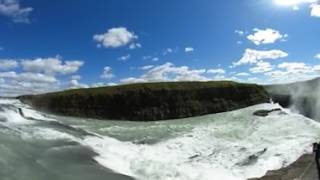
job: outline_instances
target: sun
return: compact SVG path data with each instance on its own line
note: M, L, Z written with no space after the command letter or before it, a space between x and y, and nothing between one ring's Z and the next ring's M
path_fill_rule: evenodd
M294 6L304 3L314 3L318 1L316 0L274 0L275 4L283 6Z

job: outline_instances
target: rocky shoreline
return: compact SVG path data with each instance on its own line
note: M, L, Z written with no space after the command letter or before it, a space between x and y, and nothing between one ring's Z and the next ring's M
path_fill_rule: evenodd
M287 167L282 168L278 170L268 171L265 176L259 178L255 178L249 179L247 180L317 180L318 178L318 173L316 168L313 154L304 154L296 161Z

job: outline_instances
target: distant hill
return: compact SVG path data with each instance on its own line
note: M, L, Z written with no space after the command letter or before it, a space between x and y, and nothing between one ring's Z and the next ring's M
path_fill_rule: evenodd
M177 82L155 83L148 83L125 85L86 89L69 90L61 92L38 95L30 95L18 97L22 102L29 104L39 110L60 115L95 118L104 119L142 121L164 120L189 117L222 112L233 110L269 101L269 96L262 86L251 84L245 84L228 81L214 81L210 82Z

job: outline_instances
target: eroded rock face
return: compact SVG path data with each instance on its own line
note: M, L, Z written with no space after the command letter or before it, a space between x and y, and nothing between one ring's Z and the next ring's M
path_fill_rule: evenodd
M62 115L105 119L143 121L164 120L190 117L233 110L246 107L257 104L269 102L269 96L263 87L253 84L243 84L226 81L220 82L183 82L138 84L88 89L73 90L62 92L32 96L25 96L19 97L20 100L35 107L36 109Z

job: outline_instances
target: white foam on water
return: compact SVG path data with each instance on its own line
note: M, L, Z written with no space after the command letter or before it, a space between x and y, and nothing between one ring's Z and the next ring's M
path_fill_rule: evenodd
M258 177L262 176L269 170L277 169L290 164L296 160L300 156L306 152L311 150L310 144L316 141L320 136L320 125L315 122L300 115L290 113L286 114L277 112L272 113L266 117L261 117L253 116L252 113L260 109L268 109L279 108L280 106L272 104L263 104L231 112L183 120L178 120L182 123L190 121L202 121L186 134L151 145L142 144L134 144L130 142L122 142L113 138L107 137L102 138L91 137L87 137L82 143L91 147L100 155L94 158L101 164L119 173L125 174L136 178L140 180L238 180L243 180L252 177Z
M0 124L16 129L25 138L38 138L46 140L69 139L90 147L99 154L95 159L102 165L119 173L128 175L140 180L243 180L252 177L259 177L263 175L269 170L277 169L288 165L293 162L301 155L311 150L310 144L320 139L320 124L314 121L297 114L293 114L288 110L284 110L288 114L275 112L266 117L259 117L251 115L257 110L280 108L280 106L273 104L263 104L231 112L186 119L155 123L152 128L158 132L167 126L176 129L180 126L193 127L188 130L154 144L135 144L131 142L124 142L107 136L101 137L88 136L83 140L75 137L70 134L50 128L33 126L37 122L25 119L14 109L7 108L5 112L0 112L8 121ZM15 100L0 100L0 104L11 105L21 108L25 116L37 119L46 119L42 114L35 111ZM126 133L126 129L131 127L124 126L116 130L120 132Z
M42 114L32 109L26 108L22 108L22 110L23 114L27 117L36 119L46 121L56 121L56 120L49 118L46 117Z
M20 107L23 113L26 117L44 121L55 121L57 120L50 119L45 117L40 113L21 103L20 101L11 99L0 99L0 105L2 105L3 111L0 111L0 117L2 117L4 121L0 122L1 126L5 127L12 130L15 133L19 135L24 139L36 139L51 140L66 139L76 141L80 141L77 138L67 133L56 130L51 128L41 127L37 127L36 124L38 123L37 121L29 120L20 115L19 110Z
M29 129L22 132L21 134L24 140L25 139L33 139L50 140L56 140L63 139L73 141L80 141L79 139L67 133L66 133L52 129L46 128L29 128Z
M6 118L6 123L11 124L31 124L35 122L31 121L30 121L22 117L17 111L17 109L7 109L3 112L0 112L0 116L4 118Z
M18 103L21 101L14 99L8 99L0 98L0 104L11 104Z

